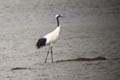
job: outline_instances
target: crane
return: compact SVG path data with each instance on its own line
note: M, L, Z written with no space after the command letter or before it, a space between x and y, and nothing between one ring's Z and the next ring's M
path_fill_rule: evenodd
M60 25L59 18L64 16L60 15L61 14L56 14L55 19L56 17L57 24L57 28L55 29L51 32L42 37L43 38L38 39L37 44L36 42L36 46L38 49L45 46L49 46L49 49L48 49L46 57L44 62L46 63L49 53L51 53L52 64L53 62L53 51L52 47L54 43L55 43L58 38L60 32L60 28L61 26Z

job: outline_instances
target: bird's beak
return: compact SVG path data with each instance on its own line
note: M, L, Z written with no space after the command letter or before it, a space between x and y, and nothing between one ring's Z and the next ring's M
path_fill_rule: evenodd
M62 14L60 17L64 18L64 16Z

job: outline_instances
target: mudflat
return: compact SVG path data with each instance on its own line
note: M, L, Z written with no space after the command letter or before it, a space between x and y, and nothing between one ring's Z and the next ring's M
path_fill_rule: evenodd
M0 80L119 80L120 76L120 65L119 67L120 59L119 49L120 45L120 8L120 1L110 0L96 0L93 2L89 0L0 0ZM59 39L53 48L54 52L54 63L51 63L50 55L47 63L43 63L48 49L46 47L39 49L36 48L36 41L47 33L55 29L56 25L55 14L58 13L63 14L64 18L60 20L61 30ZM105 60L83 61L75 61L55 62L61 60L63 61L69 59L90 58L94 58L98 56L102 56L108 59Z

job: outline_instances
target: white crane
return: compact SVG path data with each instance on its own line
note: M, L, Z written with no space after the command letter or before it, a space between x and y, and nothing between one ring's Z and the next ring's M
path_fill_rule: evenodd
M53 56L52 43L53 45L56 41L59 35L60 29L60 25L59 18L64 16L61 16L63 15L58 14L54 17L56 17L57 24L57 28L43 37L38 40L36 45L38 49L39 48L42 48L40 47L47 46L48 44L49 48L47 54L47 55L44 62L46 63L49 52L50 51L51 52L51 56L52 62L53 64Z

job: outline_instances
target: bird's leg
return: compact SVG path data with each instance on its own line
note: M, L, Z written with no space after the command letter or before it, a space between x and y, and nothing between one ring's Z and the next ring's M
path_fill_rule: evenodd
M53 54L52 45L51 47L51 54L52 64L53 62Z
M47 53L47 55L44 62L46 63L49 52L50 48L50 46Z

